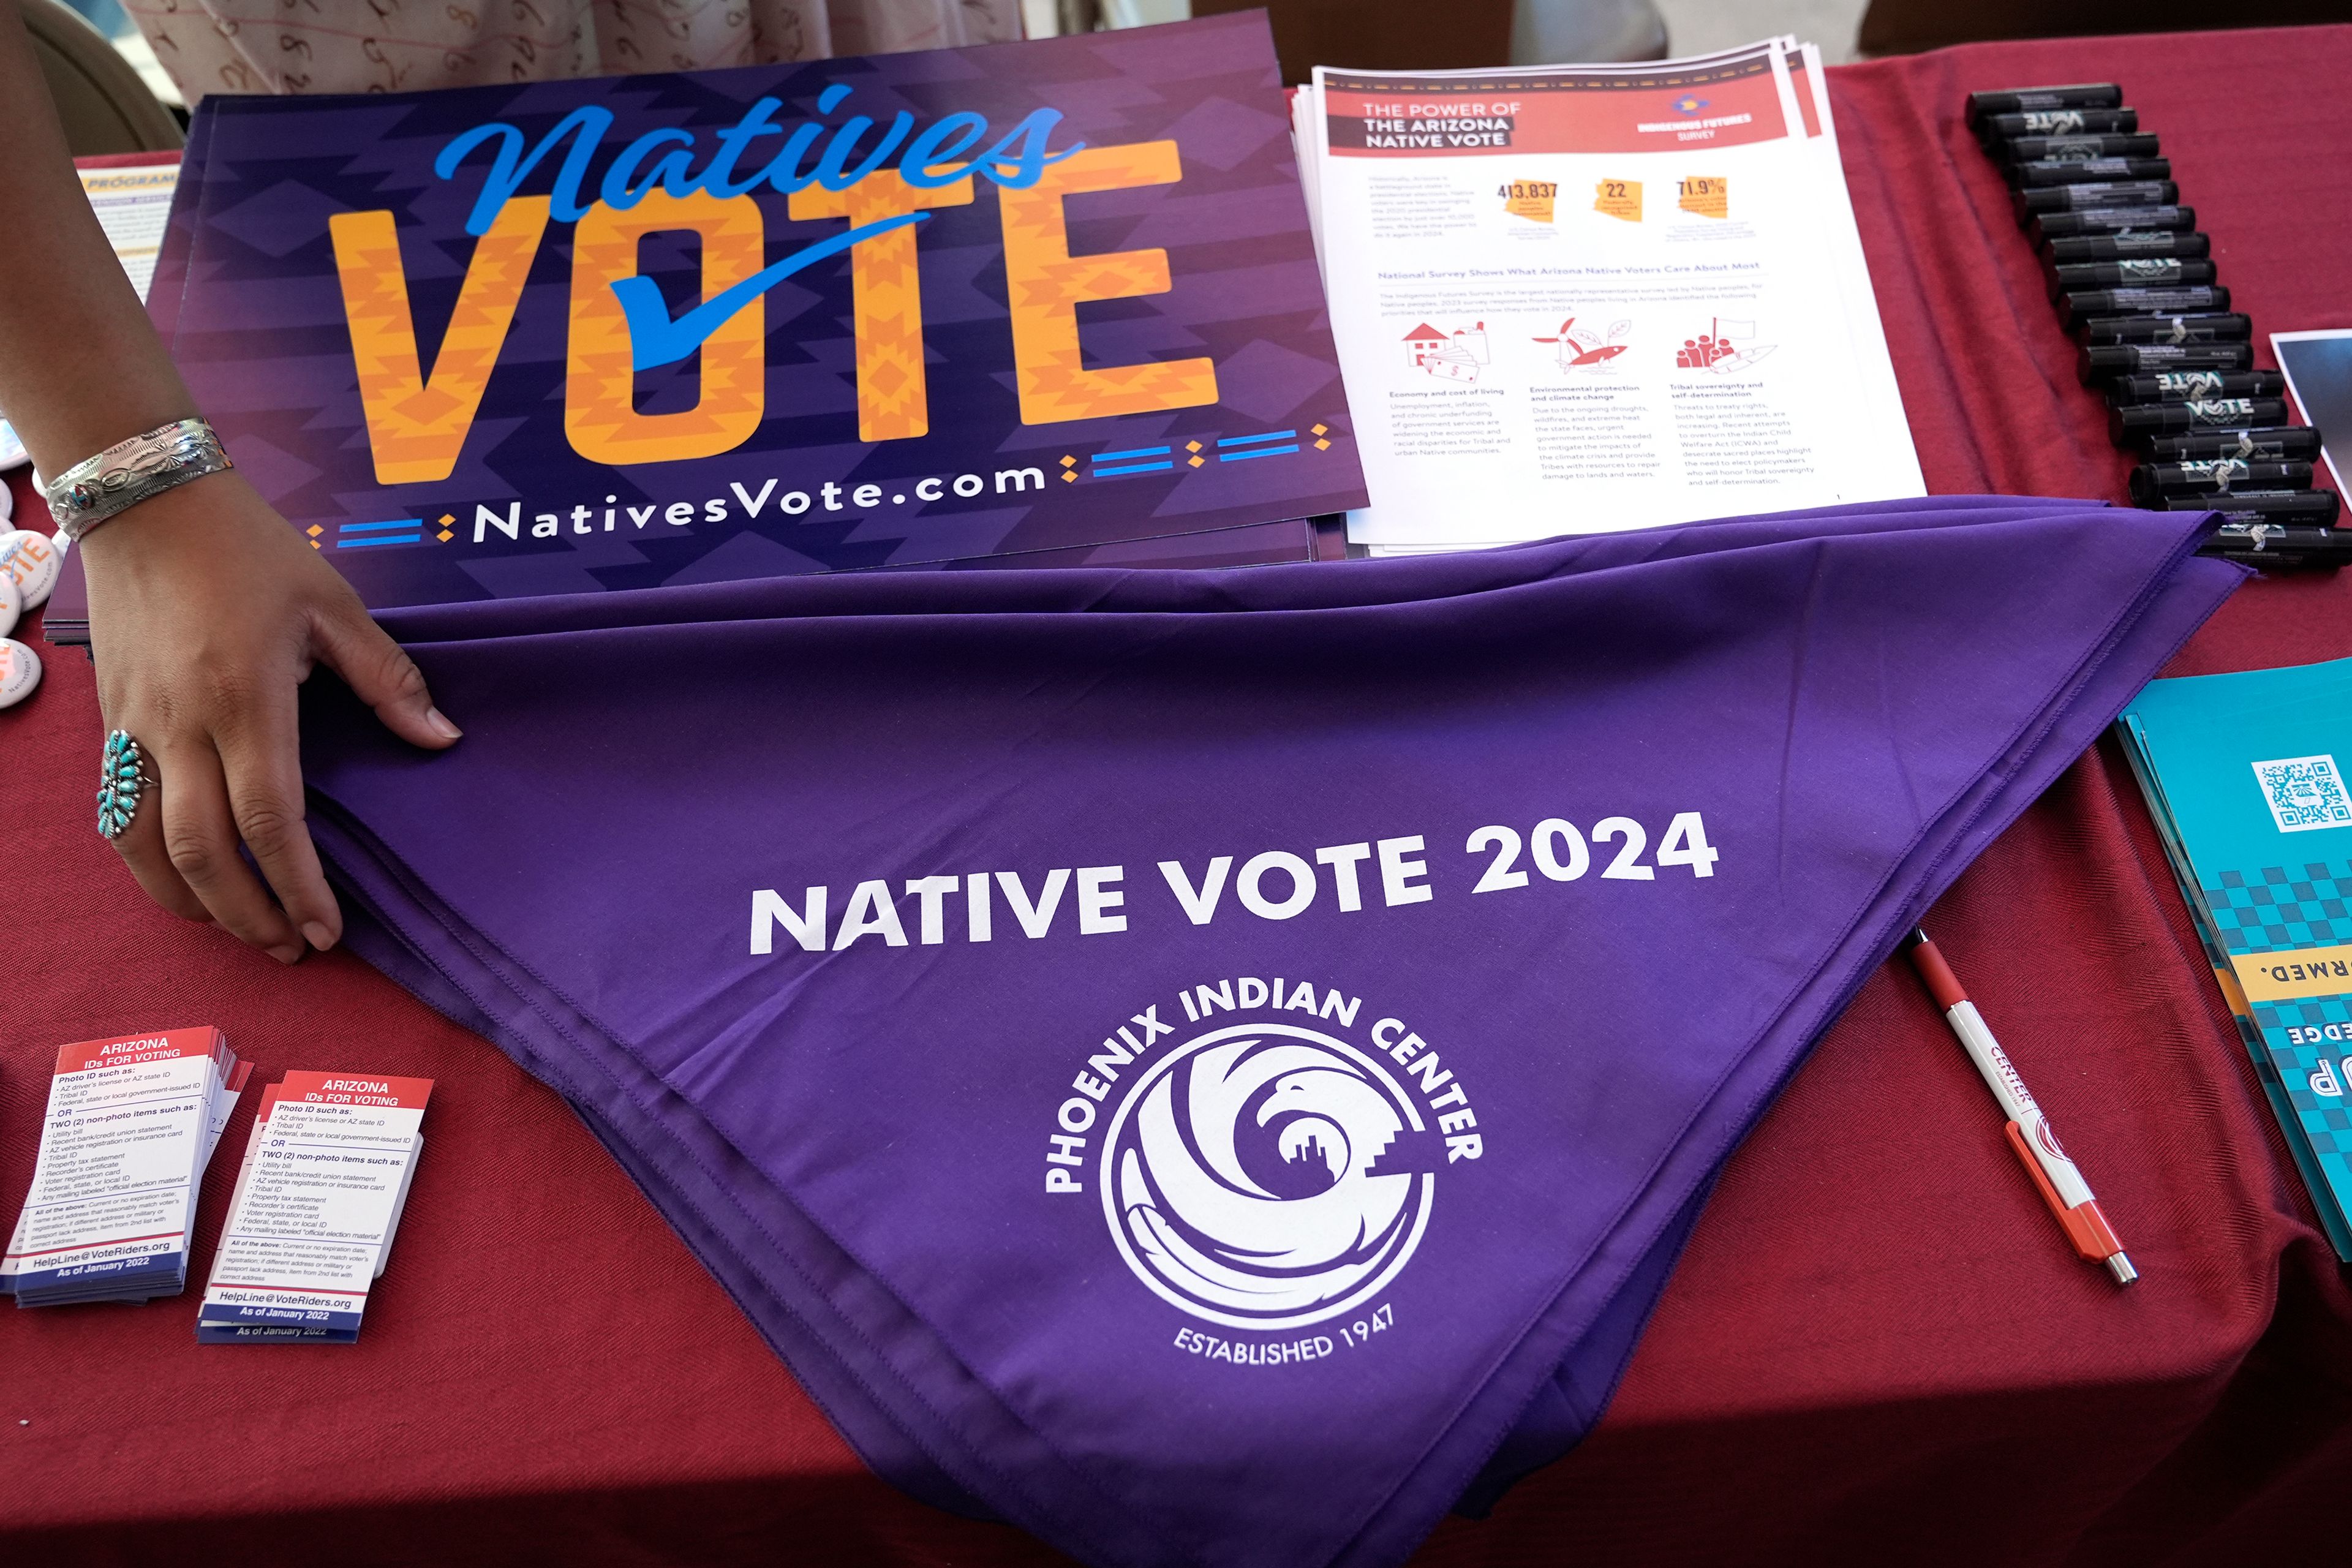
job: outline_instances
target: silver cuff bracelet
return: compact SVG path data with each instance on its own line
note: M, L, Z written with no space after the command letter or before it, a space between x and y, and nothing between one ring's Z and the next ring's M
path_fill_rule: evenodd
M217 437L206 420L192 418L177 421L112 446L43 484L44 494L59 534L68 542L77 542L92 528L140 502L173 487L233 467Z

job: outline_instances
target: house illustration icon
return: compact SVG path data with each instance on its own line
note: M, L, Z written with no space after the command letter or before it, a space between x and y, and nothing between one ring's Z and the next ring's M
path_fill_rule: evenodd
M1483 321L1474 330L1456 331L1449 336L1424 323L1414 330L1405 340L1410 365L1433 377L1474 384L1479 379L1479 367L1489 363L1488 342Z

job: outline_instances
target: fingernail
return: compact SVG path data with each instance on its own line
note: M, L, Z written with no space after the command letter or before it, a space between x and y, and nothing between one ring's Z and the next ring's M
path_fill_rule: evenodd
M286 946L269 950L273 957L282 963L289 966L298 963L303 956L305 950L299 945L289 944Z
M434 731L446 739L454 740L461 738L463 731L450 721L436 708L428 708L425 717L426 723Z
M313 921L305 923L301 928L303 935L311 947L321 952L331 949L334 944L335 937L321 922Z

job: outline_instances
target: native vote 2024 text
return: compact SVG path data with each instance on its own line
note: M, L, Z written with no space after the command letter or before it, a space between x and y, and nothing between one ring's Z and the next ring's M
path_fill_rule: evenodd
M1412 835L1318 847L1304 854L1284 849L1156 862L1157 876L1130 889L1125 866L1065 867L1042 871L981 870L858 880L838 898L831 885L808 885L791 900L773 888L756 889L750 897L750 952L845 951L868 939L889 948L1061 934L1108 935L1128 931L1131 901L1165 899L1193 926L1242 917L1273 921L1295 919L1320 903L1346 914L1430 902L1438 896L1424 836ZM1504 893L1585 879L1654 882L1663 868L1710 879L1720 855L1708 842L1701 812L1673 814L1652 852L1649 831L1636 818L1612 815L1582 828L1562 817L1545 818L1524 828L1504 824L1483 826L1468 835L1462 853L1480 871L1471 894Z

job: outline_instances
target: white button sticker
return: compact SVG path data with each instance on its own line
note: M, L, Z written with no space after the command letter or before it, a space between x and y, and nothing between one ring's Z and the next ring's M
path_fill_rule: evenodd
M0 534L0 569L13 577L26 612L38 608L47 602L62 572L63 555L54 541L47 536L20 529Z
M7 638L0 638L0 709L12 706L32 692L41 679L42 667L37 657L28 646Z
M0 473L28 462L28 453L10 424L4 418L0 418Z
M21 596L11 576L0 573L0 637L5 637L13 633L20 617L21 610Z

